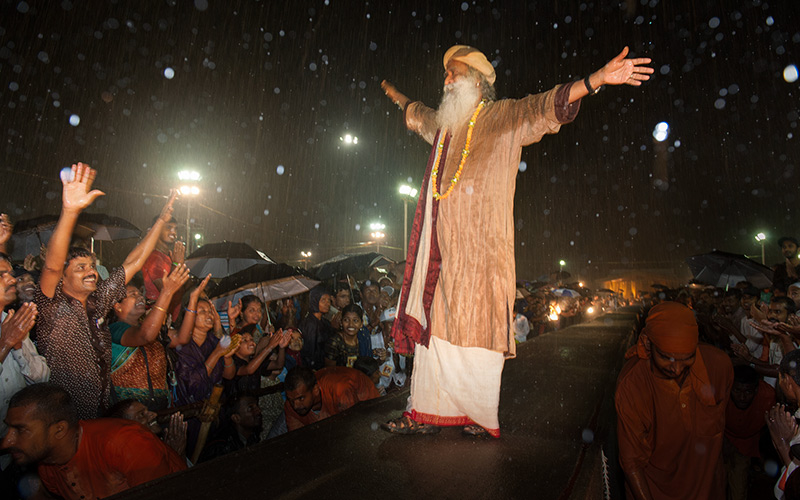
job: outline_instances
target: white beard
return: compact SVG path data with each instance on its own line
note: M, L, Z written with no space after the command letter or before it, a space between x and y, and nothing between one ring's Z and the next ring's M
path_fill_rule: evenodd
M439 107L436 114L437 122L440 128L447 129L452 131L467 123L475 109L481 98L480 90L475 79L463 77L445 87L443 96Z

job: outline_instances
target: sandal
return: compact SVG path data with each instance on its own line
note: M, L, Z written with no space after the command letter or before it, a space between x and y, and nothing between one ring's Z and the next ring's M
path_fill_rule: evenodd
M463 436L464 435L476 437L489 437L490 435L488 431L484 428L476 424L472 424L463 427L462 432Z
M413 420L407 416L402 416L382 424L381 427L388 432L396 434L434 434L441 431L441 427L430 424L420 423Z

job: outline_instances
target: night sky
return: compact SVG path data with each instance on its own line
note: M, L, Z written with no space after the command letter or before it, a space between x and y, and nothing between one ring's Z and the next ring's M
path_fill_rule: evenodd
M799 88L796 65L800 63L800 3L793 1L650 1L606 2L528 1L223 1L219 0L121 1L3 1L0 13L0 133L3 139L0 208L16 221L59 211L60 203L59 169L79 160L99 170L96 186L108 193L89 210L118 215L146 229L183 167L201 172L201 195L191 209L203 241L244 240L277 260L296 263L302 250L313 252L312 263L348 251L369 240L369 223L384 222L389 257L402 258L403 203L396 190L403 181L419 187L430 147L404 129L399 110L382 94L380 80L387 79L410 97L435 107L441 97L443 53L453 44L469 44L482 50L496 67L498 96L516 98L587 76L629 44L634 57L652 57L653 79L641 87L612 87L584 100L577 121L523 151L515 201L517 276L530 279L554 271L563 258L572 274L595 275L630 264L649 267L678 266L687 256L716 249L760 256L754 234L763 230L768 235L767 261L781 258L774 240L785 234L800 235L796 222ZM670 137L656 145L652 130L661 120L670 123ZM175 215L184 221L187 203L178 202ZM358 137L357 146L340 141L347 132Z

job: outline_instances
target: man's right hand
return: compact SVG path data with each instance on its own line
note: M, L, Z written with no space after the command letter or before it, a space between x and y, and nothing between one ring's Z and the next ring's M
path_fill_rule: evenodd
M200 297L211 278L211 274L208 274L200 283L190 294L190 304L193 300L195 304Z
M27 302L22 305L16 312L13 311L9 312L0 329L0 346L6 346L9 348L18 349L22 347L22 342L27 336L33 326L34 326L37 314L37 309L35 303Z
M72 164L72 180L66 179L62 177L63 190L62 195L62 207L64 211L70 211L75 213L79 213L91 205L96 198L105 194L101 191L97 190L90 190L96 176L96 171L88 165L82 163Z

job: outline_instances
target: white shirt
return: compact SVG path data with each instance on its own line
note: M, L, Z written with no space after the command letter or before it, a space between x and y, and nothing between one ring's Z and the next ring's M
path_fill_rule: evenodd
M46 359L37 352L36 348L27 336L23 341L21 349L12 349L0 366L0 436L6 435L7 427L4 421L6 416L10 399L13 395L27 385L49 381L50 370L46 363ZM10 455L1 455L0 460L0 469L5 469L11 461ZM3 311L0 322L4 321L7 315Z

